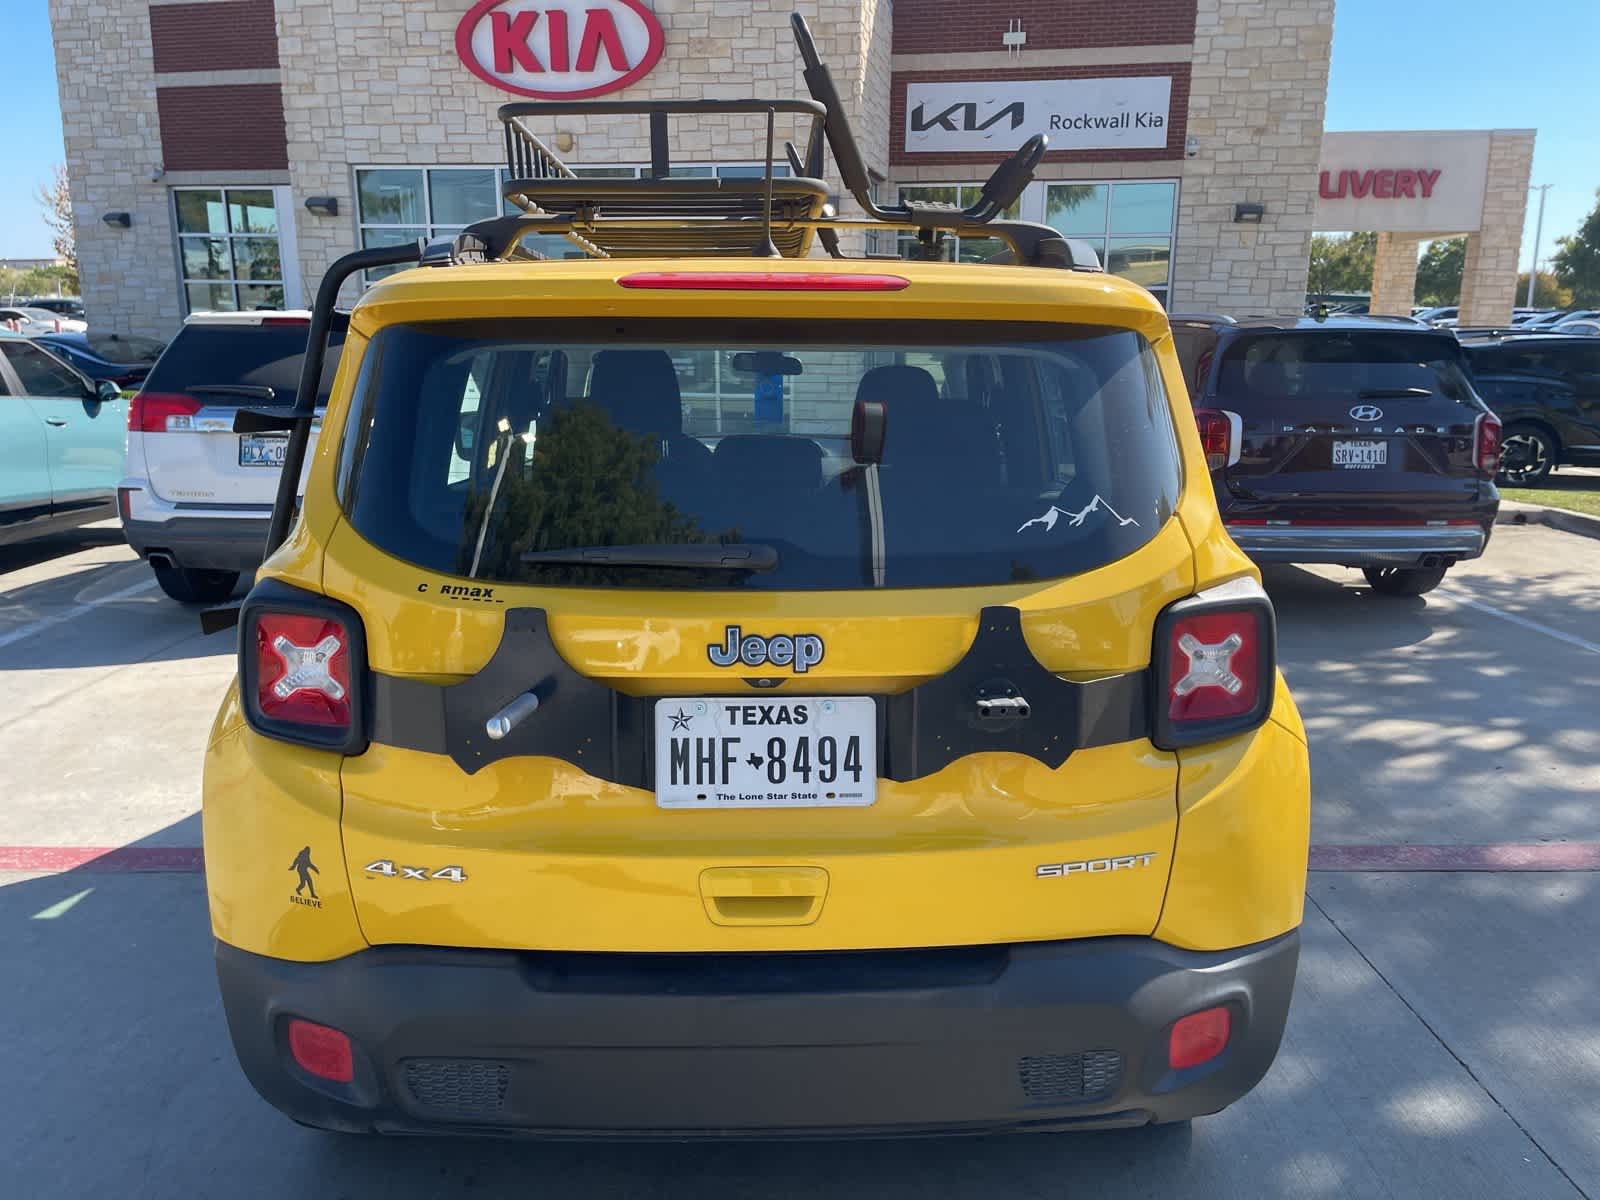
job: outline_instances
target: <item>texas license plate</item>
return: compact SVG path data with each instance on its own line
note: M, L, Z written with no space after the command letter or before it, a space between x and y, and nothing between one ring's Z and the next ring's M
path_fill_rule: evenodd
M286 455L287 437L277 436L242 435L239 444L239 466L283 467Z
M655 705L655 777L657 806L670 809L733 808L854 807L875 803L877 722L875 702L869 697L808 697L782 701L704 698L661 699Z
M1386 465L1388 444L1382 441L1334 441L1333 446L1333 465L1349 467L1369 467Z

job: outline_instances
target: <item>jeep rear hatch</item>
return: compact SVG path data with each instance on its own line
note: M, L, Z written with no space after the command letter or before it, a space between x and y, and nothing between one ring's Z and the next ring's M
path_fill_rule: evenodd
M337 461L344 515L324 561L324 588L363 621L373 674L372 744L343 765L345 849L364 930L371 941L610 950L921 945L1149 932L1160 915L1176 822L1177 757L1151 745L1146 687L1156 612L1193 589L1192 551L1174 514L1182 478L1168 403L1149 343L1127 328L1038 323L728 319L711 322L635 318L472 320L381 327L366 350Z

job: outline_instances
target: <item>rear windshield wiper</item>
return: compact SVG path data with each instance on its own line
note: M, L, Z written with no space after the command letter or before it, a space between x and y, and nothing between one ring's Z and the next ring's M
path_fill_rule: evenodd
M262 385L218 384L189 384L185 390L190 393L201 393L240 397L272 404L277 403L277 394L274 388Z
M1402 388L1379 388L1362 390L1358 394L1358 399L1381 399L1424 398L1434 394L1431 390L1419 387L1406 387Z
M625 568L634 567L765 572L775 569L778 564L777 550L770 545L755 543L734 543L730 544L652 544L582 547L554 550L525 552L520 561L530 565L570 565Z

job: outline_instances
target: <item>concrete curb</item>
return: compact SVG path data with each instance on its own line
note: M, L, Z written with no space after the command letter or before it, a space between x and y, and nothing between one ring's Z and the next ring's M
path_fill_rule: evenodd
M1519 525L1536 524L1551 527L1582 536L1600 539L1600 517L1545 506L1512 501L1502 499L1495 521L1496 525Z

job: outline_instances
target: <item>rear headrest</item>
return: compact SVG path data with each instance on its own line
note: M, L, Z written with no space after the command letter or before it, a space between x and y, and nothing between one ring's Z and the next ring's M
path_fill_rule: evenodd
M922 405L936 403L939 397L938 386L930 373L923 368L906 365L885 365L872 368L863 375L858 385L856 399L881 402L893 407L898 404Z
M1283 364L1276 361L1269 360L1256 363L1248 373L1248 385L1251 391L1265 395L1279 394L1287 387L1287 373Z
M663 350L603 350L594 356L590 380L590 400L607 411L615 425L635 433L666 437L682 433L681 396L677 376L669 355Z
M992 423L973 400L942 397L932 376L926 369L905 365L877 366L864 374L858 386L857 400L885 402L888 416L882 464L937 475L960 469L965 477L986 486L997 481L1000 467L999 449Z
M751 434L725 436L718 442L713 459L714 467L724 483L747 484L766 490L800 491L815 490L821 486L823 452L818 444L809 438L795 436Z

